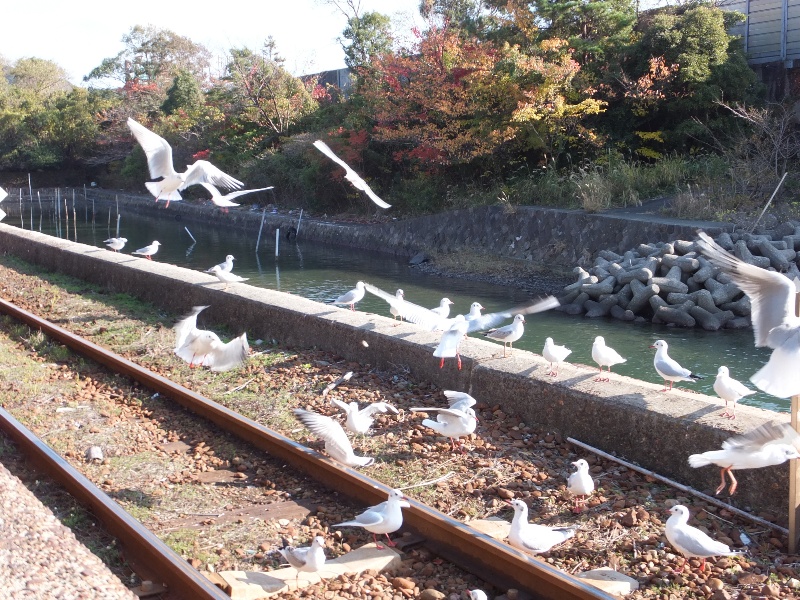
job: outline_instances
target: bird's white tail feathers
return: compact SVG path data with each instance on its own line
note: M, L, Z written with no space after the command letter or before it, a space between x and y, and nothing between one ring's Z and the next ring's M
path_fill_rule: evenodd
M750 381L761 390L776 397L785 398L800 394L800 372L797 368L796 361L796 354L785 351L781 348L777 348L773 352L767 364L751 377Z
M427 427L436 431L441 431L442 427L442 423L429 419L425 419L422 421L422 425Z
M697 468L713 464L711 460L702 454L694 454L689 456L688 460L690 467Z
M161 189L160 182L146 182L145 184L147 188L154 197L160 200L168 200L175 201L182 200L180 193L176 190L171 192L167 194L162 194Z

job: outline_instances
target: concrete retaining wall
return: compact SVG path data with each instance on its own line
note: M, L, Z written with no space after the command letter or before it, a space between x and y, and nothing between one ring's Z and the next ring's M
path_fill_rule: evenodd
M306 348L315 346L353 360L391 371L405 366L416 379L434 383L442 388L468 391L480 401L501 406L506 413L518 414L529 423L540 423L704 491L713 492L719 482L719 471L712 467L689 469L686 460L689 454L718 448L722 440L734 433L746 431L769 420L788 422L788 415L742 406L738 408L735 423L717 416L723 407L719 399L684 392L660 393L660 386L613 374L611 383L593 382L597 370L575 365L564 365L557 381L545 375L548 365L541 356L516 349L510 358L500 358L499 345L470 337L462 344L463 370L458 371L450 359L440 371L432 352L440 336L404 323L398 326L389 318L332 307L292 295L236 283L227 289L207 274L87 246L0 224L0 250L45 268L99 284L110 291L129 293L176 313L184 313L193 305L210 305L207 317L230 327L233 332L247 331L249 339L275 339L291 346ZM787 511L788 465L737 473L740 483L735 502L740 507L773 512L785 523Z

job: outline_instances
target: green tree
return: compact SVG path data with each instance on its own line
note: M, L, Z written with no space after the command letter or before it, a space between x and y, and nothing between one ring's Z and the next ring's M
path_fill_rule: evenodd
M202 93L195 77L190 73L181 69L175 77L172 85L167 91L167 97L160 109L166 114L171 115L180 110L188 112L196 111L202 103Z
M373 57L378 57L390 51L392 46L391 26L391 19L387 16L377 12L369 12L359 16L353 16L348 19L348 23L339 41L345 53L345 64L352 69L367 66Z

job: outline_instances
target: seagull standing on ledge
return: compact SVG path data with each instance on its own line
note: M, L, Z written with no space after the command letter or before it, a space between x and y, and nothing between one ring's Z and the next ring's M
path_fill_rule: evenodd
M299 572L305 572L316 573L322 568L325 563L326 559L324 551L325 541L322 536L316 536L309 547L301 548L296 548L292 546L288 546L278 551L291 567L295 568L297 572L296 579L296 588L299 578Z
M118 238L110 238L102 242L107 245L111 249L116 253L124 247L128 240L123 237Z
M164 138L149 130L131 118L127 118L127 125L147 156L149 172L152 179L163 178L161 181L144 183L157 200L161 199L167 200L167 207L170 200L182 200L179 191L193 185L205 182L214 184L229 189L237 189L243 186L242 182L228 175L207 161L203 160L198 160L181 173L176 172L173 165L172 148Z
M244 278L233 273L224 271L219 265L216 265L209 270L210 273L215 275L219 280L221 282L225 283L225 287L222 289L227 290L229 283L236 282L240 282L247 281L249 278Z
M552 337L546 338L543 350L543 356L550 364L551 371L547 374L551 376L557 377L560 365L572 351L565 346L555 344Z
M388 501L369 508L362 513L356 516L353 520L333 525L333 527L339 527L350 526L361 527L372 533L377 549L384 549L377 541L376 534L386 534L389 546L395 546L388 534L397 531L402 525L403 521L402 508L405 498L400 490L394 489L389 492Z
M351 310L354 311L354 305L363 299L365 292L365 285L363 281L358 281L355 288L340 296L335 300L329 302L338 305L349 305Z
M524 332L524 327L525 319L523 314L516 314L512 323L509 325L489 331L484 334L487 338L503 342L504 346L504 351L503 356L506 357L506 352L507 346L510 351L513 349L513 342L519 340L522 336Z
M656 353L654 357L654 366L656 371L664 380L664 388L660 391L671 391L673 382L678 381L687 381L692 382L705 377L693 373L689 370L684 368L676 361L668 355L668 345L666 341L662 340L658 340L649 348L656 348ZM669 386L667 389L667 382L669 382Z
M145 256L148 260L152 260L151 256L158 252L160 242L154 241L149 245L134 251L130 254L137 254Z
M748 388L740 382L729 376L729 369L725 366L720 366L713 386L714 391L725 401L725 411L720 415L732 419L736 419L735 412L737 401L744 397L756 393ZM728 402L732 401L732 408L730 414L728 411Z
M233 262L236 258L232 255L228 255L225 257L225 261L219 264L214 267L210 268L205 272L210 273L214 273L216 268L226 273L231 273L233 266Z
M602 378L603 366L608 367L608 373L611 374L611 367L617 364L623 363L628 360L624 358L615 350L606 345L603 336L597 336L594 341L591 352L592 358L599 366L600 370L600 375L593 381L604 382L610 381L609 377Z

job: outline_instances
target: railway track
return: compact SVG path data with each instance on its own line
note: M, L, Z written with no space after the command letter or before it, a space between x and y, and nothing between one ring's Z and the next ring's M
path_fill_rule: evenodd
M78 353L163 395L232 434L275 457L285 461L314 479L364 505L376 504L386 499L389 488L376 480L341 465L239 414L4 300L0 300L0 311L41 332ZM423 504L411 499L409 508L404 509L404 528L420 535L429 549L464 569L501 588L515 588L528 591L538 598L572 600L613 598L600 590L541 561L537 560ZM0 426L37 463L91 509L121 541L131 562L140 569L145 578L164 583L170 589L170 598L223 598L227 596L120 508L61 458L23 428L6 411L0 411Z

